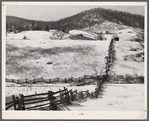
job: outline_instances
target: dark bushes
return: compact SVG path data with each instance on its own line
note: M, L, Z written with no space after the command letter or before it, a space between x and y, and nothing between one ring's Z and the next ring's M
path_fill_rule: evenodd
M117 75L117 77L115 79L114 83L118 81L118 82L121 81L121 84L128 84L139 83L137 84L142 83L144 83L144 77L142 76L138 76L136 77L132 75L127 74L124 76L125 75ZM123 78L118 78L121 77L122 77L123 76Z

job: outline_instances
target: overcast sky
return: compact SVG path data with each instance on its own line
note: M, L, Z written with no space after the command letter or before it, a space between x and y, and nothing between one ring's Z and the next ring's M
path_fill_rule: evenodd
M28 19L37 20L47 21L58 20L62 18L63 18L74 15L85 10L89 10L90 9L99 7L104 8L109 8L115 10L123 11L128 12L135 14L144 15L144 6L86 6L88 5L82 6L77 5L73 6L62 6L54 5L56 6L48 5L7 5L6 8L6 15L15 16Z

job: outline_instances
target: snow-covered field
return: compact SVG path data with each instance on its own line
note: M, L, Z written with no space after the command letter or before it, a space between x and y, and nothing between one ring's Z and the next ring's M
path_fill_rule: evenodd
M52 34L52 32L42 31L23 31L23 32L15 34L12 32L7 34L6 40L23 40L23 39L25 35L27 40L32 40L43 39L41 40L49 39L49 38Z
M144 107L144 85L142 84L104 84L103 92L103 95L100 95L99 98L95 99L93 99L87 98L87 100L79 102L75 101L72 105L66 107L72 111L143 111ZM17 87L6 87L6 96L9 97L9 100L13 100L11 98L12 95L24 94L25 95L43 93L50 91L59 91L59 89L63 89L64 85L69 91L70 89L74 90L76 89L79 91L90 90L90 92L94 91L95 87L95 85L82 86L76 87L78 86L71 86L67 84L50 84L44 85L40 84L42 85L33 85L29 87L22 87L15 85Z
M114 65L116 72L116 74L124 75L125 74L135 75L136 74L140 76L144 76L144 62L139 62L131 60L124 60L124 56L138 53L144 52L143 48L141 46L138 42L126 41L117 41L119 42L115 42L116 58L117 59L116 62L115 67ZM136 51L132 51L131 49L136 49Z
M83 102L75 102L74 105L70 106L68 106L69 109L73 111L143 111L144 109L144 85L142 84L122 84L105 84L104 86L105 88L103 94L100 98L94 99L88 99L87 101Z
M16 34L11 33L7 35L7 39L6 44L7 50L6 64L7 62L6 69L6 76L9 78L19 79L20 78L37 78L41 77L48 78L55 78L57 77L62 78L77 77L82 76L86 74L94 74L95 72L91 65L98 61L99 70L104 67L104 57L107 55L109 43L111 41L100 41L78 40L50 40L49 37L50 36L52 32L28 31L24 32L23 32ZM22 39L24 35L28 38L26 39ZM53 62L53 64L46 64L49 62Z
M24 87L20 85L16 84L14 86L13 84L15 83L9 83L9 87L10 86L9 88L7 83L7 85L5 94L7 97L11 97L13 95L17 95L22 94L27 95L34 94L45 93L49 91L53 91L54 92L59 91L60 88L61 90L64 89L65 86L69 91L70 89L75 90L77 89L77 91L84 91L89 90L90 92L95 91L95 86L97 85L93 85L79 86L71 86L68 84L31 84L33 85L29 84L27 85L29 86L24 86ZM13 85L13 88L12 86Z
M94 66L98 67L98 73L105 68L105 57L108 53L109 43L111 41L100 41L78 40L50 40L50 36L52 35L52 32L36 31L27 31L16 34L12 33L7 34L6 47L7 47L6 54L6 77L16 79L29 78L29 79L42 77L47 78L57 78L55 77L63 78L67 78L72 77L76 78L80 76L94 74L95 70ZM87 101L81 102L75 102L75 107L74 105L67 107L71 110L76 111L124 111L142 111L144 104L144 84L130 84L132 85L124 84L105 84L105 88L103 94L100 98L96 99L87 99ZM124 41L125 37L120 32L121 36L121 41L115 42L116 58L117 58L116 63L114 66L116 74L129 74L134 75L136 72L139 76L144 74L144 62L135 62L130 60L124 61L124 56L128 54L134 54L132 53L142 52L142 50L138 42ZM60 89L66 88L80 91L81 90L87 90L94 91L96 85L78 86L71 86L68 84L42 84L23 86L11 83L9 83L5 88L5 92L7 97L11 97L13 95L23 94L26 95L46 92L50 90L54 91L58 91ZM131 51L130 48L138 48L137 51ZM108 40L111 40L111 35L107 35ZM24 35L28 38L23 39ZM52 62L52 64L47 64L48 62Z

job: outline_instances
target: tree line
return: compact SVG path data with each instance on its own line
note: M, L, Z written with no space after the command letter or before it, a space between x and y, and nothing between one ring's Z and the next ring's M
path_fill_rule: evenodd
M87 10L85 11L69 17L61 19L57 21L48 21L50 22L39 21L29 20L21 18L14 17L8 16L6 18L6 30L8 30L12 25L14 29L21 30L47 30L52 29L63 30L70 29L68 30L77 29L81 29L93 26L96 24L99 24L105 21L106 20L117 23L125 25L144 29L144 16L133 14L126 12L118 11L109 9L97 8L93 8L95 9Z

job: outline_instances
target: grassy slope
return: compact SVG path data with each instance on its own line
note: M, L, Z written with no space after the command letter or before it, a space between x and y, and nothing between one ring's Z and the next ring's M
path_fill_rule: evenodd
M43 77L47 78L64 77L77 77L81 76L85 74L91 74L95 73L93 66L96 66L92 63L96 63L99 67L98 70L100 71L100 67L104 67L104 58L107 53L109 41L101 41L73 40L50 40L49 37L53 34L49 32L39 31L30 31L28 32L23 32L16 34L11 34L13 33L8 34L6 44L7 42L7 53L6 64L7 68L6 69L6 73L7 77L14 78L34 78ZM130 36L133 35L128 29L119 31L118 36L120 36L120 41L115 43L116 51L116 56L117 60L116 62L115 69L117 74L130 74L135 75L133 74L137 72L139 75L143 75L144 71L144 62L137 62L130 60L124 61L124 56L144 51L138 42L124 41L134 38ZM28 37L27 41L22 39L24 35ZM131 51L134 47L138 51ZM50 60L54 64L47 64ZM131 35L128 36L124 36L129 33ZM107 37L110 41L112 39ZM111 36L110 34L106 36Z
M124 41L120 41L122 42L117 42L115 43L116 57L117 58L115 66L115 70L117 74L124 75L124 74L137 75L135 74L142 76L144 75L144 62L140 62L131 60L124 60L124 58L126 55L130 55L138 53L144 52L142 47L141 46L138 42ZM137 50L135 51L130 50L132 49L134 48Z
M104 67L104 58L107 53L108 45L109 45L109 41L85 41L77 40L79 41L69 40L53 40L55 41L45 38L43 38L43 36L39 36L39 32L33 32L38 34L38 39L35 40L35 36L33 36L27 32L26 33L13 34L8 35L7 40L6 51L7 49L6 66L6 76L12 78L35 78L42 77L46 78L63 77L77 77L81 76L85 74L91 74L95 73L93 67L92 69L92 64L96 62L99 62L97 63L99 67ZM28 36L29 40L23 40L22 38L23 34ZM52 63L54 64L48 64L46 63L50 61L54 62ZM47 37L48 35L50 33L47 33ZM19 39L20 36L20 41ZM45 37L45 33L44 36Z

